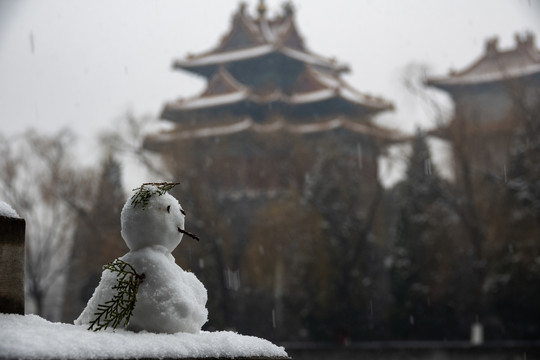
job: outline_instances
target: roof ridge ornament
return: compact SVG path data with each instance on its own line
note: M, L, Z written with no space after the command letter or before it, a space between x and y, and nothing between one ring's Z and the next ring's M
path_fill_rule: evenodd
M259 3L257 7L257 11L259 15L259 18L264 18L267 8L264 0L259 0Z
M293 15L295 10L293 5L291 1L286 1L282 6L284 13L285 16L289 17Z
M515 35L516 45L516 49L520 49L531 50L534 48L535 42L534 36L531 32L527 32L522 35L523 34L517 33Z
M485 46L486 55L489 56L493 56L497 54L498 52L498 42L499 40L497 36L496 36L487 40Z
M241 15L244 15L245 14L247 5L245 1L242 1L241 3L240 1L238 13Z

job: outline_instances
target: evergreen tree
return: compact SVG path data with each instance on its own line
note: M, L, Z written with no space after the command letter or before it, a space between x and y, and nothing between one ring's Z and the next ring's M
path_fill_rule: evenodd
M384 287L387 283L382 265L382 245L376 234L376 229L383 190L378 182L369 181L364 175L357 154L339 151L337 146L331 143L326 146L319 163L312 172L305 191L305 200L319 215L321 219L319 226L323 234L323 247L322 252L326 254L325 271L329 279L326 291L321 296L325 298L320 303L320 307L310 323L315 339L346 341L352 339L375 339L381 335L384 309L387 297L384 292Z
M540 310L537 305L540 300L540 245L538 241L540 237L540 102L534 106L521 106L515 113L517 126L513 133L513 139L510 151L505 186L507 203L505 203L507 230L503 235L504 239L499 245L493 262L494 266L489 280L492 310L498 321L496 330L498 330L497 337L504 338L537 339L540 334Z
M518 120L518 125L514 132L514 138L510 149L507 187L512 197L521 210L540 221L540 104L534 107L525 109Z
M391 321L393 336L403 339L432 339L448 337L452 327L452 317L453 309L447 304L451 304L448 284L449 280L447 270L451 255L445 249L449 240L446 231L451 224L451 216L442 199L444 184L432 164L430 152L424 134L418 130L413 140L405 179L394 188L398 215L394 230L394 246L392 252L391 282L394 299Z

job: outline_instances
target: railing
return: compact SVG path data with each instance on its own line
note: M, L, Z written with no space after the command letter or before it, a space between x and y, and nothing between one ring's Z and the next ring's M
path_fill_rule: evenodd
M399 360L403 359L426 360L519 360L525 360L540 359L540 341L486 341L480 345L475 345L468 341L379 341L375 342L354 342L347 345L341 345L329 343L298 342L294 343L282 343L290 357L296 360L355 360L359 359L374 360Z

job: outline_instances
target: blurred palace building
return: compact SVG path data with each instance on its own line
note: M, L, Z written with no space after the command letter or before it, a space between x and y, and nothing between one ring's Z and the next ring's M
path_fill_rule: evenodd
M359 92L344 81L340 76L350 69L337 61L316 54L307 49L295 23L295 12L290 2L284 4L282 13L272 18L267 17L267 10L264 1L260 1L255 16L249 14L245 4L241 4L231 21L231 27L215 48L207 52L175 61L173 65L175 69L184 70L203 77L207 80L207 88L198 96L166 103L160 117L175 124L174 129L147 137L144 144L147 149L161 151L180 141L192 140L193 154L199 154L203 163L209 143L228 142L221 155L226 163L230 163L230 172L220 169L223 190L272 191L288 185L287 176L260 167L265 166L274 167L295 165L289 160L297 154L280 151L280 146L290 147L289 141L300 142L316 152L320 141L335 138L339 144L339 151L359 159L365 175L376 181L377 175L377 159L381 146L399 139L398 132L375 125L371 118L380 112L392 110L392 104L384 99Z
M466 157L473 160L476 167L485 169L494 168L504 171L513 139L512 132L524 117L524 112L528 111L540 102L540 50L536 48L533 35L528 33L523 35L517 34L515 38L515 48L500 50L497 37L486 41L484 54L470 65L461 71L452 71L446 76L428 78L427 84L447 92L451 97L454 104L454 114L450 122L434 130L433 134L451 142L455 159ZM463 170L453 169L458 173Z

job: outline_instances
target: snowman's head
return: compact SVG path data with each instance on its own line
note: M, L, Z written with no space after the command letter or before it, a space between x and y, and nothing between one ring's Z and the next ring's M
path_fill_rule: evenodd
M150 184L144 184L137 191L125 204L122 210L121 217L121 234L128 247L132 251L137 250L147 246L158 245L164 246L170 251L174 250L181 242L184 231L185 213L177 200L158 185Z

